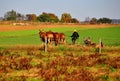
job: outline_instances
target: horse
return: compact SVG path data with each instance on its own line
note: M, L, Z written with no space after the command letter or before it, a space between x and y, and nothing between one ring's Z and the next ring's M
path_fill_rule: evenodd
M60 45L60 34L57 32L52 33L54 34L54 37L55 45L56 47L59 43Z
M39 31L39 35L42 41L45 42L45 37L47 40L47 44L51 44L51 42L54 38L53 33L52 31L44 32L40 30Z
M50 31L48 31L47 33L46 31L47 41L50 45L51 43L54 39L54 32Z
M64 33L59 33L60 37L60 42L63 44L65 44L66 37Z
M42 41L45 42L45 38L47 37L45 32L44 32L40 30L39 33L39 35Z

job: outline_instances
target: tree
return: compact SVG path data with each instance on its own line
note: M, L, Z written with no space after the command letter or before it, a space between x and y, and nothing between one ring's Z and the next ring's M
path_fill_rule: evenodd
M44 12L40 15L39 15L37 19L41 22L48 22L49 21L48 17L50 16L46 15L48 14Z
M96 18L92 18L90 21L90 24L97 24L97 19Z
M12 10L10 11L8 11L4 16L5 20L16 20L16 19L17 14L16 11Z
M48 13L50 20L50 22L58 22L59 21L58 17L54 14L52 13Z
M24 20L24 15L23 15L19 13L17 13L16 18L16 20Z
M99 20L98 18L98 23L107 23L109 24L113 21L111 19L107 18L100 18Z
M41 22L58 22L59 20L57 16L55 14L51 13L47 13L43 12L42 14L38 16L38 20Z
M67 23L71 23L71 19L72 19L70 14L68 13L63 13L61 17L61 22Z
M24 20L24 15L21 14L16 12L17 11L12 10L7 12L6 12L4 16L4 19L7 20Z
M32 21L36 21L37 20L37 16L34 14L28 14L26 15L27 19L27 20Z
M72 18L71 21L71 23L79 23L79 22L76 18Z

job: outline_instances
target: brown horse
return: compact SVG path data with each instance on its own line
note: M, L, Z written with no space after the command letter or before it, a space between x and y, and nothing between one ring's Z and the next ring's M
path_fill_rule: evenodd
M45 42L45 38L47 37L45 32L42 32L40 29L39 34L39 35L42 41Z
M50 31L48 31L47 33L46 31L47 41L50 45L51 43L54 39L54 32Z
M58 32L54 32L53 35L54 33L54 39L56 47L59 43L60 45L60 36Z
M66 38L66 37L64 33L59 33L60 37L60 42L63 44L65 44L66 40L65 42Z
M54 32L54 37L55 45L57 46L59 44L65 44L65 41L66 37L64 33L62 33Z
M48 31L49 32L44 32L40 30L39 33L40 37L43 42L45 42L45 37L47 39L47 43L49 43L49 45L54 38L53 33L54 32Z

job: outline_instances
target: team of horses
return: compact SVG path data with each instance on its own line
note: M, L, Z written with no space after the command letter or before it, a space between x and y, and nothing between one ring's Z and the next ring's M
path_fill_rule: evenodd
M53 41L55 43L55 47L56 46L62 43L63 44L65 44L66 38L65 34L64 33L60 33L51 31L44 32L44 31L39 30L39 34L42 41L47 43L48 44L52 44Z
M54 41L55 46L59 45L60 44L65 44L66 42L66 37L64 33L61 33L50 31L45 32L41 30L39 30L39 35L41 39L45 44L46 41L46 44L52 44ZM92 46L98 48L98 44L95 43L90 41L84 40L84 43L88 46ZM101 47L103 47L103 43L101 41Z

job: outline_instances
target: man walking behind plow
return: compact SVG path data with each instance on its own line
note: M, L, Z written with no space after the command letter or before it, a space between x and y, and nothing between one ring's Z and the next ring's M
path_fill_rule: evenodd
M79 36L79 35L77 31L75 29L71 37L72 39L72 44L74 45L76 41L77 38L78 40Z

